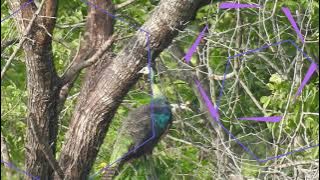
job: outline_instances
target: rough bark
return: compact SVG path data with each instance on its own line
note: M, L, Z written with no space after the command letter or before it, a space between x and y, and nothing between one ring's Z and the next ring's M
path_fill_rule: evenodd
M112 36L113 32L114 19L100 10L89 6L87 19L86 24L86 30L84 38L83 46L80 47L80 51L73 64L79 64L92 56L100 47L100 46ZM73 128L73 123L76 123L74 119L81 120L77 117L82 114L82 106L87 103L87 97L91 92L94 87L97 80L99 74L102 73L103 68L107 66L111 60L110 61L109 51L107 51L104 56L86 70L85 77L83 81L81 90L76 108L70 127ZM60 164L62 168L66 170L66 179L84 179L88 175L94 159L93 159L86 165L79 168L74 168L68 169L67 167L71 165L70 163L62 151L60 158ZM111 1L99 0L90 1L90 2L100 8L105 10L111 14L115 13L114 12L114 6ZM79 156L83 156L85 160L86 156L92 156L92 153L96 154L98 150L96 147L91 144L84 150L72 152L70 153L76 153L72 157ZM68 82L63 88L60 94L60 97L66 97L74 82L78 75L78 74ZM66 143L73 143L73 138L68 138L68 135ZM88 110L94 109L94 102ZM73 166L77 167L77 164L73 164ZM61 99L63 101L66 99ZM63 104L64 102L59 102ZM93 134L89 134L90 136Z
M11 161L10 159L8 147L4 136L3 135L1 131L1 163L2 161L6 162L10 162ZM10 179L12 176L11 170L12 169L8 168L4 171L6 171L5 174L6 172L6 177Z
M53 153L55 152L55 144L57 133L57 123L56 100L58 96L58 78L53 63L52 48L51 44L52 40L50 36L52 33L55 23L55 18L45 18L48 17L55 17L57 8L57 0L47 0L44 4L39 14L40 16L36 18L32 28L28 36L28 40L23 44L26 60L27 78L28 100L27 130L26 139L26 157L25 161L26 167L26 171L33 175L42 177L40 179L50 179L50 176L54 173L44 154L41 150L41 145L33 134L31 126L31 122L35 123L41 129L38 129L39 134L50 147ZM25 7L24 10L17 14L15 19L21 34L22 34L28 25L28 23L32 18L36 10L34 3L32 3ZM16 1L18 0L12 0L8 2L12 9L16 9L26 2L26 0Z
M142 31L138 31L128 44L113 60L108 62L102 66L96 67L95 71L92 78L88 77L91 82L86 81L82 88L66 137L65 144L63 145L59 162L61 166L65 171L65 175L66 179L84 179L86 178L97 155L99 149L102 143L108 128L117 108L125 95L129 90L137 81L139 77L138 72L146 63L147 57L147 34ZM153 52L153 59L165 48L168 46L177 33L177 29L183 29L182 25L187 21L194 17L196 11L200 5L200 1L196 0L172 0L168 1L162 1L153 14L142 28L150 33L150 45Z
M82 63L88 58L90 58L100 47L113 33L114 19L107 14L100 10L103 9L110 14L114 14L114 6L111 1L99 0L93 0L89 2L102 9L97 9L89 6L88 10L88 14L86 22L86 30L83 41L80 48L79 52L72 63L71 67ZM95 75L99 73L103 67L107 65L110 59L107 53L94 64L87 69L83 86L82 90L84 91L91 86L90 82L93 82ZM63 106L64 103L68 94L79 74L79 71L75 76L67 79L63 76L62 82L64 83L62 89L60 93L60 98L59 107Z

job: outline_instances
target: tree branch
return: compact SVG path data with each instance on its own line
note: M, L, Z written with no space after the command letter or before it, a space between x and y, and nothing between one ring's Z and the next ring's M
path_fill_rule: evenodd
M265 116L266 114L266 113L265 109L261 106L259 102L254 96L250 90L245 84L242 80L239 79L239 81L241 85L246 92L252 100L257 107L262 111Z
M272 165L269 167L278 168L276 169L281 168L286 168L292 166L296 166L300 165L311 164L317 166L319 162L318 160L312 160L308 161L299 161L282 164L278 164Z
M60 85L64 85L68 83L77 76L78 73L83 69L90 66L96 62L97 62L100 57L110 48L116 37L117 36L113 35L99 48L95 54L88 59L78 63L74 64L71 65L65 72L62 76L61 81L62 84Z
M287 74L286 74L283 72L281 70L277 65L269 60L269 58L264 55L260 53L258 53L257 56L258 56L269 64L279 75L282 75L285 80L288 80Z
M1 42L1 53L9 46L10 46L17 43L19 40L20 39L15 38L13 39Z
M109 16L94 8L90 6L88 10L88 15L86 18L86 31L83 40L79 37L79 46L77 52L69 66L66 70L61 79L63 85L60 91L59 98L58 112L60 112L70 91L74 84L81 70L75 70L79 73L71 73L74 75L70 75L70 68L76 66L86 60L95 52L99 49L101 49L102 44L106 42L110 37L112 35L113 31L114 20ZM84 85L86 81L92 82L93 74L90 72L95 71L108 63L109 59L103 57L96 60L91 67L87 68L86 75L85 77L91 77L84 80ZM106 10L111 13L114 13L114 7L112 1L98 0L96 2L98 6ZM68 73L69 75L66 75L67 71L69 71Z
M182 61L180 60L182 60L184 56L184 52L175 44L174 44L169 47L170 55L177 60L179 66L184 69L188 69L194 73L195 73L195 69L194 69L187 64ZM212 75L208 77L215 80L222 80L224 79L224 75L222 75L212 74ZM232 73L226 74L225 79L229 79L235 76L236 74L237 73L233 71Z
M196 73L188 71L183 71L179 73L172 73L172 77L177 77L182 80L187 82L191 87L193 91L199 102L201 115L203 119L210 121L210 124L213 130L215 139L214 143L217 148L217 150L219 149L221 150L228 151L228 153L231 153L230 150L225 143L225 138L223 129L216 122L211 120L212 118L208 112L205 102L202 100L203 98L199 92L197 86L194 82L194 78L196 75ZM177 61L178 65L178 67L183 68L187 65L180 60L183 59L184 53L181 49L177 44L174 44L169 48L170 54ZM220 159L220 161L223 161L221 157L223 157L219 151L215 152L216 157ZM169 71L169 76L171 76L170 72Z
M137 0L128 0L120 4L115 5L115 9L117 10L125 7L135 2Z
M236 71L234 71L225 75L219 75L213 74L209 77L212 79L216 80L220 80L229 79L235 76L236 75Z

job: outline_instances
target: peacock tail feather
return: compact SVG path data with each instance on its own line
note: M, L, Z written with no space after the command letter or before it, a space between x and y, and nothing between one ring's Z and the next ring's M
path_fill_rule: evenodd
M118 169L118 165L116 164L117 165L113 165L107 168L103 173L102 180L112 180L116 173Z
M124 119L116 140L115 142L113 151L110 159L110 163L115 163L110 167L110 171L107 171L105 177L112 178L115 174L118 168L124 163L134 158L138 158L144 155L148 155L152 154L152 151L162 136L171 125L172 123L172 115L170 106L165 97L160 95L159 91L149 105L144 105L132 111L128 114L127 118ZM118 161L118 164L113 162Z

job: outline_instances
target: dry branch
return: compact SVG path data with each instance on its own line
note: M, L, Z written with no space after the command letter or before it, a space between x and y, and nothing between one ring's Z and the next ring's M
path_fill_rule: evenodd
M266 112L265 109L260 105L259 101L255 98L253 94L243 81L239 79L239 81L241 85L245 91L247 93L254 103L264 114L265 116Z
M120 4L115 5L115 9L117 10L125 7L135 2L137 0L128 0Z
M13 39L1 42L1 53L8 47L14 44L15 44L20 40L15 38Z

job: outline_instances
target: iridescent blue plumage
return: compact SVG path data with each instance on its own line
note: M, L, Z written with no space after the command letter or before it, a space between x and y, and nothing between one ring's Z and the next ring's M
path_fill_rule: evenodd
M154 127L155 129L156 135L162 134L167 128L169 124L171 124L172 119L172 115L171 108L169 104L164 97L159 97L161 98L156 98L151 101L151 106L150 104L151 112L151 121L152 119L155 123ZM157 109L156 110L152 110L153 108L154 105Z
M152 154L152 151L161 138L169 128L172 123L172 115L171 108L168 102L161 92L157 85L153 85L152 88L154 93L154 97L148 105L144 105L134 110L129 113L127 118L123 120L123 123L120 130L115 143L113 152L110 159L110 164L120 159L120 163L112 165L111 169L106 177L112 177L119 165L134 158L142 157L140 156L145 155Z

